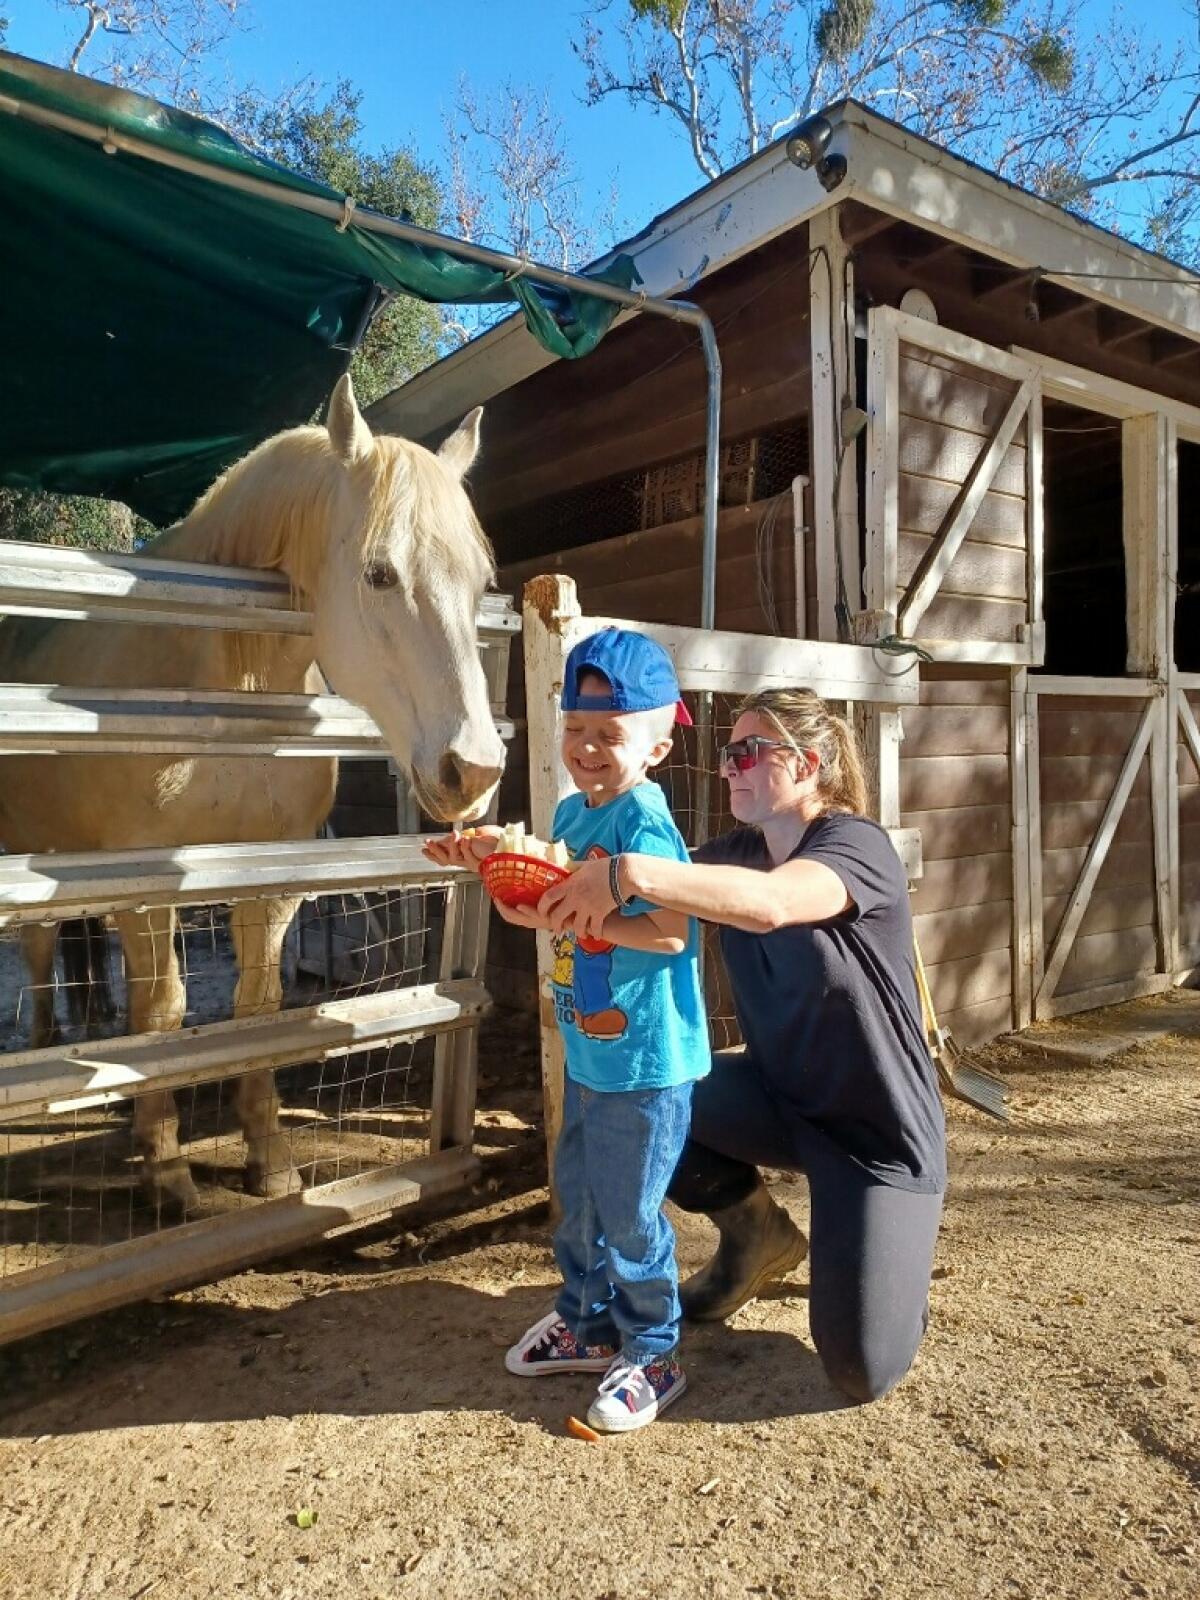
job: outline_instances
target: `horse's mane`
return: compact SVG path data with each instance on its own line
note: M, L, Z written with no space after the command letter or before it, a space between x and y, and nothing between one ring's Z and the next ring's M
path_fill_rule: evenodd
M312 594L332 521L334 495L344 468L333 454L326 431L318 427L300 427L266 440L218 477L173 532L183 535L194 558L227 564L288 571L299 593ZM432 561L454 573L469 552L493 560L490 546L474 514L463 519L461 502L447 491L445 472L430 452L406 439L376 435L374 458L358 470L371 470L366 517L356 531L364 563L391 551L407 565Z
M269 438L225 471L201 496L187 517L164 537L162 553L228 565L285 571L291 579L294 603L301 604L314 593L333 522L338 487L346 467L335 457L325 428L303 426ZM482 554L490 574L494 563L491 547L470 505L448 490L446 473L429 450L396 436L376 435L373 456L350 470L370 475L366 485L366 516L351 530L363 565L387 555L404 572L419 571L476 579ZM225 634L236 678L257 687L264 676L271 646L270 635Z

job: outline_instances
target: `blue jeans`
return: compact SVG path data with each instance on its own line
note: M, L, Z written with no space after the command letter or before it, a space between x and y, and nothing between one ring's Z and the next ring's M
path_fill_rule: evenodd
M680 1312L674 1231L660 1209L689 1131L693 1084L639 1091L597 1092L566 1078L564 1118L555 1158L555 1182L563 1217L554 1237L554 1252L563 1280L556 1310L582 1344L615 1344L627 1359L642 1365L668 1354L678 1344Z

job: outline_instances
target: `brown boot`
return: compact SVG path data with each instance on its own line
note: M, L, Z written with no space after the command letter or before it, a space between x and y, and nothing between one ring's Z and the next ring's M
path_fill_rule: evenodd
M679 1287L683 1316L692 1321L723 1321L759 1294L767 1284L790 1273L808 1254L807 1240L761 1182L745 1200L709 1215L721 1235L717 1250L709 1264Z

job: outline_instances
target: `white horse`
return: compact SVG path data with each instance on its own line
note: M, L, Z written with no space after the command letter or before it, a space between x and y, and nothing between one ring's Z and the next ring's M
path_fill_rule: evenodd
M477 650L476 607L493 574L491 552L461 482L478 449L480 410L474 410L435 455L408 440L373 435L358 410L349 378L341 379L331 399L327 426L292 429L263 443L220 477L186 517L142 552L151 556L281 570L313 620L313 636L230 634L206 629L12 619L0 626L0 680L97 686L323 692L322 676L371 714L427 813L448 822L481 816L499 781L504 759ZM332 758L183 757L86 754L0 757L0 843L10 852L73 851L312 838L333 803L337 764ZM186 1006L174 945L175 911L167 908L116 915L124 952L130 1032L179 1028ZM281 945L298 900L239 902L230 915L239 972L235 1016L279 1009ZM237 1107L247 1146L246 1187L259 1194L283 1194L300 1186L280 1128L273 1073L258 1069L238 1080ZM178 1114L170 1091L135 1097L134 1128L151 1196L194 1209L199 1199L178 1143ZM53 1040L53 957L57 928L28 929L23 941L36 991L33 1044Z

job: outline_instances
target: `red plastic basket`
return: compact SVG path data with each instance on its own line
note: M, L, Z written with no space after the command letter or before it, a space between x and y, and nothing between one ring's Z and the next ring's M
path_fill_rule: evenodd
M567 870L541 858L510 852L495 852L482 860L480 873L485 886L492 898L509 907L535 906L547 889L569 877Z

